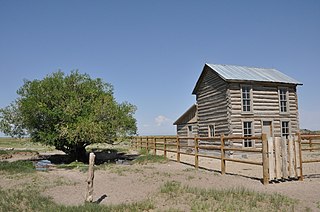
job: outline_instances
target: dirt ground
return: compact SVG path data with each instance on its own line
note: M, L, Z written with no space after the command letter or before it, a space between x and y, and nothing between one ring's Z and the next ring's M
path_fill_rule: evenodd
M275 193L279 193L298 200L298 210L303 210L309 208L314 211L319 211L320 198L320 164L305 164L305 171L306 176L304 181L290 181L270 184L265 186L261 183L260 179L262 175L262 167L251 165L240 165L237 163L227 163L227 174L222 176L218 171L218 161L212 162L212 159L200 159L200 166L206 168L196 170L193 166L186 164L172 161L163 164L131 165L114 165L105 170L99 170L95 171L94 186L94 201L104 204L114 204L135 202L145 200L154 195L165 182L174 180L191 187L205 188L226 189L242 187L258 192ZM58 179L66 183L58 183L43 190L42 194L48 196L52 197L55 202L67 205L74 205L83 204L86 188L86 181L87 174L76 170L69 170L53 168L47 172L37 172L38 178L48 182ZM12 179L2 175L0 179L0 187L5 188L19 187L31 180L29 178L19 179ZM181 160L192 164L194 159L192 157L182 156ZM169 207L164 203L159 206L164 208ZM176 155L169 155L169 158L174 158Z

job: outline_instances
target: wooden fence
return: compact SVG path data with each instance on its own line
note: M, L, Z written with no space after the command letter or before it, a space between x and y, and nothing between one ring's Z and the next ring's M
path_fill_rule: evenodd
M194 157L194 164L195 168L199 168L199 158L206 158L220 160L220 171L223 176L226 172L226 161L253 165L262 167L262 182L266 185L271 181L276 181L290 179L298 179L303 180L303 163L320 162L320 159L304 159L302 151L313 151L320 150L320 141L315 139L320 139L320 135L316 136L312 135L297 135L294 137L291 136L287 139L282 138L268 139L266 135L262 134L261 136L246 137L240 136L226 136L222 135L218 137L197 137L193 138L187 137L165 136L151 137L146 136L142 137L134 137L132 141L132 146L138 149L146 148L148 151L152 151L154 155L160 152L166 157L169 152L176 154L176 161L181 163L181 155L188 155ZM242 144L245 139L249 139L253 142L254 146L244 148ZM249 160L245 157L234 157L237 155L254 155L259 156Z
M301 167L311 163L320 163L320 135L298 135L298 140L300 141L301 149L300 159L301 163ZM301 177L303 180L303 173L301 172ZM303 170L303 168L302 167L301 171Z

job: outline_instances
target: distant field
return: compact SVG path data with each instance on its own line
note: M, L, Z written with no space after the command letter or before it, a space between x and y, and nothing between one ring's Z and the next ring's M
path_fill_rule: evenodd
M42 145L42 144L30 142L30 140L29 138L19 139L4 137L0 137L0 149L6 148L23 149L30 149L38 151L50 151L54 150L54 147Z

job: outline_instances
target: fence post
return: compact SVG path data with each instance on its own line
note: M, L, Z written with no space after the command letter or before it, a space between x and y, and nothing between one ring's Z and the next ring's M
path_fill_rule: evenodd
M149 139L147 135L146 140L146 148L147 152L146 150L147 154L149 154Z
M156 155L156 150L157 152L156 145L156 137L153 138L153 143L154 155Z
M143 138L141 136L140 138L140 151L142 148L142 142Z
M177 162L180 162L180 139L181 138L177 137L177 142L176 143L177 147L176 145L177 149Z
M199 148L198 143L198 138L196 137L194 138L195 148L194 146L195 150L195 168L198 169L199 165L199 161L198 150L199 152L198 146Z
M303 181L303 173L302 158L302 152L301 139L301 135L299 131L298 136L299 152L298 150L299 154L300 172L300 175L299 180L302 181Z
M221 174L224 175L226 171L225 155L224 144L225 144L224 141L224 134L221 134L220 138L221 144Z
M288 159L287 142L287 138L285 137L281 137L281 148L282 164L282 177L285 179L289 178L288 177L288 165L287 163Z
M138 147L138 137L135 137L134 140L134 144L136 151Z
M88 202L92 202L93 200L93 191L94 191L93 187L94 173L94 169L95 155L94 153L90 153L89 156L89 160L88 177L86 181L87 183L87 188L85 201Z
M269 175L268 171L269 169L268 152L268 144L267 135L263 133L262 136L262 151L263 167L263 183L264 185L268 185L269 183Z
M164 139L164 157L167 158L167 153L166 149L167 145L166 146L167 141L165 136Z

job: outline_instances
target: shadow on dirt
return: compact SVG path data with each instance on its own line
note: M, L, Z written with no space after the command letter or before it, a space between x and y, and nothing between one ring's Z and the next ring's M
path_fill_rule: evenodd
M95 164L98 165L105 163L131 163L129 162L135 159L140 155L136 154L128 154L124 152L117 152L119 151L113 149L109 149L101 150L93 149L92 151L96 156L95 160ZM40 155L39 159L41 160L45 159L51 161L51 163L56 164L68 164L74 161L68 155L64 154L56 154L52 155Z

